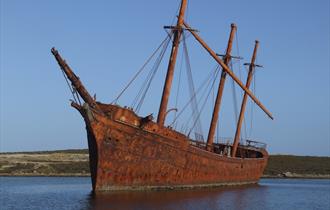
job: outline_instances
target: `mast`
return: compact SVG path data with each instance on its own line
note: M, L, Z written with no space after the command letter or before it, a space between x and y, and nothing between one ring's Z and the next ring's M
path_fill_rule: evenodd
M232 157L235 157L236 155L238 145L240 137L242 122L243 122L245 109L246 108L247 96L246 92L245 91L243 98L241 106L241 108L238 121L237 123L237 127L234 140L232 153ZM255 62L257 51L259 45L259 41L256 40L252 58L251 57L251 62L249 66L249 70L246 84L246 88L248 88L249 89L251 82L255 66Z
M211 152L213 143L215 131L217 125L220 107L224 88L226 76L227 74L223 69L221 73L221 78L219 84L218 91L215 103L209 130L206 149ZM236 26L235 24L231 24L231 29L230 36L228 42L226 53L224 57L224 62L227 67L231 59L231 55L232 45L234 37L234 35L236 31Z
M248 88L246 88L244 84L239 80L228 66L224 64L224 63L216 54L202 39L185 21L184 23L183 23L186 28L204 48L216 61L231 78L240 86L261 109L273 120L273 116L272 115L254 95Z
M167 109L168 102L172 83L176 61L178 50L178 48L182 32L182 26L183 26L185 10L186 10L187 0L182 0L178 19L176 27L174 28L175 32L174 33L174 37L172 45L171 53L169 61L167 73L163 90L162 97L159 110L157 121L158 124L163 126L164 125Z
M58 63L61 68L67 77L71 82L71 83L78 92L79 94L82 98L89 106L98 110L100 110L98 106L95 101L83 85L78 76L76 76L64 59L61 56L55 48L52 48L51 51Z

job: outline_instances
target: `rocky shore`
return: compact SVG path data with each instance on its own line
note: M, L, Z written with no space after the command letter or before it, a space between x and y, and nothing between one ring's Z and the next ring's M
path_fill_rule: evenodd
M275 175L271 175L265 174L261 177L264 178L291 178L308 179L330 179L330 174L300 174L288 172L286 172L284 173L279 174Z
M89 176L89 159L87 150L65 150L61 151L28 152L8 153L0 153L0 176ZM281 155L271 155L269 159L268 165L262 178L303 178L326 179L330 179L330 157L317 157L303 156Z

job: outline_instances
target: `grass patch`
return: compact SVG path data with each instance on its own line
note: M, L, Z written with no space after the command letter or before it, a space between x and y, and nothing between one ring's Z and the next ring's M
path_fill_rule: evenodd
M23 173L33 173L34 169L34 164L30 163L15 163L17 164L8 167L2 168L0 171L2 173L10 174Z
M1 154L52 154L56 153L71 154L88 154L88 149L69 149L67 150L61 150L45 151L39 151L23 152L6 152L0 153Z
M74 162L70 163L56 164L50 164L49 167L53 169L55 172L56 173L89 173L89 162L87 161L83 161L85 162Z
M330 157L318 157L304 156L282 155L271 155L269 158L268 164L265 170L264 174L269 175L275 175L287 172L290 172L300 174L330 174Z

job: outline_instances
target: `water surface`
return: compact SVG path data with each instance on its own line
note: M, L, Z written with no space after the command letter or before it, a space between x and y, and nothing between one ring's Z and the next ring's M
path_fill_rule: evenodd
M186 190L175 191L110 193L94 196L91 193L91 187L90 178L74 177L0 177L0 209L31 209L35 210L40 209L44 210L53 209L102 209L127 210L134 209L139 210L160 209L181 210L190 209L195 210L199 209L203 210L212 209L310 209L330 209L330 180L279 179L262 179L258 185L210 189Z

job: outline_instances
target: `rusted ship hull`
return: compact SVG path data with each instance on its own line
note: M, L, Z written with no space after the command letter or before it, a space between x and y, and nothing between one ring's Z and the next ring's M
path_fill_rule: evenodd
M208 151L199 147L183 135L168 128L160 128L150 120L145 127L141 127L141 119L137 118L134 120L133 111L111 105L103 105L99 104L107 116L99 114L88 107L75 106L80 112L85 119L89 145L91 174L93 187L94 192L121 190L134 190L203 187L226 185L251 184L258 182L267 163L268 155L265 150L259 151L244 149L239 150L241 156L253 156L246 158L234 158Z
M131 108L123 107L113 104L103 104L96 101L96 97L93 98L54 47L52 51L66 78L71 81L70 89L72 93L74 102L72 104L81 114L85 120L88 137L90 164L93 192L121 190L134 190L203 187L226 185L250 184L258 182L267 163L268 154L264 147L258 147L250 144L253 140L244 145L239 145L241 127L244 117L246 102L248 96L272 119L272 115L253 94L249 89L252 73L256 66L254 62L258 46L257 40L249 68L249 73L246 85L244 85L228 66L232 57L231 50L236 27L233 23L226 53L222 59L206 44L193 28L184 21L184 16L187 5L187 0L182 0L176 26L164 26L171 31L168 35L167 44L161 43L164 49L157 60L161 59L164 54L167 45L173 37L171 52L158 114L157 121L153 121L153 116L140 117ZM190 33L222 68L221 77L210 126L207 143L195 141L166 125L166 116L169 111L168 104L180 41L186 30ZM214 143L214 134L217 124L225 78L227 74L244 90L244 94L233 145ZM114 102L118 99L136 77L137 73ZM190 66L188 56L186 52L186 65ZM196 92L192 91L191 98L196 99ZM192 111L199 113L197 104ZM147 90L147 88L141 98L141 105ZM149 80L149 86L153 76ZM189 89L194 90L193 85ZM85 102L81 103L80 98Z

